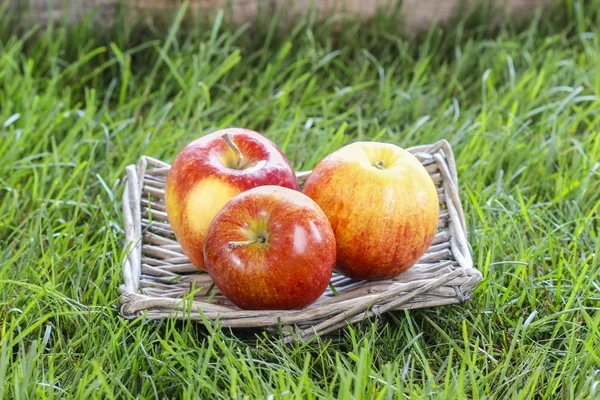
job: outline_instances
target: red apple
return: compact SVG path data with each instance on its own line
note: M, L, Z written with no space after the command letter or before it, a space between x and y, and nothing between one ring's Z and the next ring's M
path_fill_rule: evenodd
M334 235L326 216L316 203L300 192L277 186L263 186L245 192L232 199L215 217L206 236L204 257L209 273L216 285L229 300L243 309L298 309L309 305L318 299L328 286L336 259Z
M299 188L293 168L280 150L273 142L256 132L250 130L233 128L218 131L197 139L188 145L177 155L168 175L166 185L166 205L169 222L182 249L196 267L205 271L203 251L206 233L213 218L228 201L243 191L259 186L268 185L278 185L298 190Z
M335 233L337 248L337 270L351 278L373 280L391 278L412 266L430 246L437 229L439 214L439 204L435 186L429 174L422 165L413 155L397 146L389 144L369 142L358 142L346 146L329 155L316 166L305 184L303 192L314 200L326 214Z

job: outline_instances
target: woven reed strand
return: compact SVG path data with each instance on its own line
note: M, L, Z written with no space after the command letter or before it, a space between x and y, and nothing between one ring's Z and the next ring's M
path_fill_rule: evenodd
M431 145L425 145L406 149L419 159L429 173L436 186L440 202L440 216L438 231L430 248L413 267L392 279L380 281L354 281L334 272L331 282L336 293L328 289L315 304L303 310L279 311L244 311L231 304L215 287L209 275L196 269L182 251L174 236L169 224L164 203L165 180L170 168L169 164L147 156L142 157L137 165L131 165L126 168L127 177L123 194L123 208L127 256L123 263L123 284L120 288L121 315L126 318L135 318L142 315L150 319L171 318L216 321L226 327L271 329L289 325L287 340L307 340L313 337L388 311L440 306L469 300L473 290L482 278L481 273L474 268L466 236L467 229L458 192L458 179L453 152L448 142L444 140ZM304 182L309 175L310 171L296 173L300 182Z

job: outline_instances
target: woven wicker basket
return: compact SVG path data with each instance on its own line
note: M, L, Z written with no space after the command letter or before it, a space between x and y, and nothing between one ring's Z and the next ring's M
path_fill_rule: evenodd
M168 223L164 200L165 181L170 165L144 155L136 166L131 165L126 168L127 178L123 198L127 256L123 265L124 284L120 288L121 315L126 318L135 318L143 314L148 319L172 318L217 321L225 327L274 330L284 327L283 331L288 340L296 339L307 340L318 334L326 333L375 315L394 310L440 306L469 300L472 292L482 277L474 267L466 238L466 225L458 193L457 175L453 153L448 141L441 142L407 149L420 160L430 174L437 188L441 207L438 231L431 246L418 263L405 272L392 279L380 281L354 281L334 272L331 282L336 291L328 289L317 302L303 310L283 311L244 311L231 304L218 290L208 274L196 269L182 252ZM311 172L299 172L298 179L302 184Z

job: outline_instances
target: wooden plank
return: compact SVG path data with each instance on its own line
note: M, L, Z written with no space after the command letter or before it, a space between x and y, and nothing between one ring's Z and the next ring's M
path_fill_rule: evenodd
M74 22L80 19L90 12L95 12L97 21L102 23L108 25L112 22L118 6L119 0L19 0L9 0L9 6L19 10L25 10L26 12L24 16L29 24L39 23L45 26L51 18L54 22L63 21L69 21ZM51 5L51 10L48 5Z
M319 16L324 18L334 13L344 12L348 15L357 16L368 19L374 16L379 9L390 6L390 0L294 0L190 0L190 12L198 11L209 18L217 9L225 9L227 18L235 23L252 22L263 12L273 12L277 9L282 9L283 14L293 18L311 7L315 7ZM47 24L49 17L56 21L65 20L76 21L89 12L95 11L99 21L106 25L110 24L120 3L124 5L127 12L139 16L167 16L177 10L182 0L52 0L53 9L48 13L48 0L9 0L11 6L21 9L26 8L30 11L27 14L33 23ZM417 29L425 27L435 20L445 21L461 10L461 5L474 5L476 0L405 0L402 4L402 20L408 29ZM533 13L537 6L549 6L553 0L492 0L491 3L516 15L523 16Z

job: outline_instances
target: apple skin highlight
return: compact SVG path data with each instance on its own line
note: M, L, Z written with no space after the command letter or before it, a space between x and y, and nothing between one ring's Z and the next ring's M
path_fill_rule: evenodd
M209 225L216 214L231 198L244 191L258 186L269 185L283 186L295 190L300 190L293 168L281 151L273 142L256 132L245 129L230 128L214 132L198 139L186 146L176 157L167 177L165 200L169 222L176 237L184 252L195 266L202 270L206 270L203 253L204 242ZM242 162L238 165L238 155L226 141L224 135L228 136L242 154Z
M215 217L208 231L204 255L208 271L218 288L228 299L241 308L251 310L300 309L314 303L327 288L336 262L335 238L327 217L315 202L300 192L277 186L263 186L245 192L232 199Z
M383 143L357 142L346 146L329 155L317 165L305 184L303 192L314 200L326 214L335 234L337 246L337 262L336 271L355 279L379 280L394 277L412 266L428 249L436 233L439 217L439 202L435 186L428 172L413 155L397 146Z

